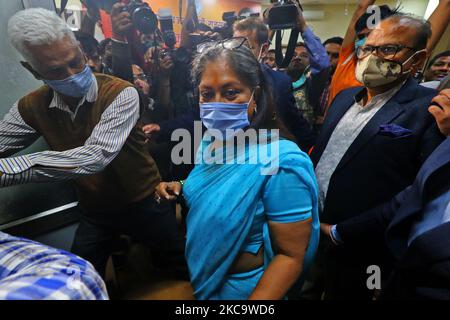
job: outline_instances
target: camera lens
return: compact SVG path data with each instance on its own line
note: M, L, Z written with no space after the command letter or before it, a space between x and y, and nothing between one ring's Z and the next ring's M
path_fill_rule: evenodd
M145 34L151 34L155 32L157 28L158 22L157 17L153 11L149 7L145 6L141 6L133 10L131 14L133 23L136 29Z

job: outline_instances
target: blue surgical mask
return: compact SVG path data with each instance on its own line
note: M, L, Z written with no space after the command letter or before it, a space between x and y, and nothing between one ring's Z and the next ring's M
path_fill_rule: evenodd
M227 129L237 130L246 128L250 125L248 117L248 109L249 103L238 104L232 103L226 103L212 102L210 103L206 103L200 104L200 117L204 125L208 129L215 129L220 131L225 138L229 138L226 134Z
M80 98L85 96L88 92L93 82L93 75L92 71L88 65L86 65L82 72L74 75L62 80L43 80L45 84L46 84L55 91L61 94L66 96Z
M365 45L367 38L368 37L365 37L356 41L355 42L355 48L361 47L361 46Z
M305 72L300 78L300 79L292 83L292 86L294 90L296 90L302 86L306 83L307 78L305 74Z

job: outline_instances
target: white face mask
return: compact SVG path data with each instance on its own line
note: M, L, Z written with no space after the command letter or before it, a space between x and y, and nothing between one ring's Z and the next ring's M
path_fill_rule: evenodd
M404 71L403 68L414 56L426 50L420 50L415 53L403 63L395 61L386 60L372 54L358 61L355 71L356 78L359 82L363 83L365 87L374 88L394 82L404 75L411 73L411 70Z

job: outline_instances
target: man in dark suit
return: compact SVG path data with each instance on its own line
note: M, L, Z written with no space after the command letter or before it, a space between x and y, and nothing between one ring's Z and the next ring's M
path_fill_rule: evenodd
M328 225L321 225L324 231L332 241L350 249L356 255L365 250L366 243L373 243L375 239L380 239L379 245L386 243L392 255L396 262L396 266L388 281L382 288L382 297L388 299L397 299L402 298L413 299L420 298L443 299L450 299L450 89L446 89L433 99L433 104L429 110L435 117L441 132L448 137L432 154L423 165L412 185L400 193L390 201L365 213L337 224L335 228Z
M411 184L423 162L444 139L427 109L436 92L420 86L412 77L424 62L426 55L426 45L431 32L429 25L424 21L403 15L396 15L380 22L370 34L365 45L358 49L357 77L366 87L347 89L338 95L331 106L320 136L311 157L316 168L322 223L335 224L360 214L388 200ZM366 252L357 256L341 247L332 246L326 238L320 245L316 265L313 269L309 281L303 289L303 296L319 298L323 292L326 299L370 299L374 293L366 287L367 266L374 264L380 265L386 260L386 250L377 246L366 246Z

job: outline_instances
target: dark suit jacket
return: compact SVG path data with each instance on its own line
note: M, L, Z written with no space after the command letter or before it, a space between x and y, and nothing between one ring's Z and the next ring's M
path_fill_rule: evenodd
M385 241L396 263L394 271L383 291L385 298L435 298L450 299L450 221L420 235L408 246L409 235L413 224L423 214L423 210L428 203L444 192L450 190L450 138L447 138L433 153L424 164L420 170L413 184L390 201L359 216L348 220L337 225L337 230L344 242L344 246L355 248L364 248L365 244L377 242L381 238Z
M389 100L375 115L364 128L342 158L331 178L323 212L320 220L327 223L335 224L355 216L389 200L413 182L421 165L437 146L442 142L444 138L437 128L434 118L429 114L428 109L431 100L436 94L435 90L422 87L411 77L394 97ZM316 167L336 126L347 111L355 102L354 97L364 88L351 88L340 93L335 99L330 109L311 157ZM400 136L383 133L379 126L387 124L395 125L410 132Z
M291 78L284 73L270 69L267 65L263 64L262 67L266 79L273 89L277 109L276 111L286 128L294 135L299 146L304 152L308 152L315 143L316 139L316 136L311 126L303 116L301 111L297 110L295 99L293 95L292 81Z
M266 80L272 88L277 109L275 110L286 127L295 137L299 146L303 151L308 152L315 142L316 136L309 124L297 108L292 93L292 86L291 79L285 74L271 69L265 65L261 65ZM170 140L170 136L173 131L179 128L184 128L193 133L193 122L200 119L198 109L190 113L184 115L184 116L160 123L161 130L159 142Z

